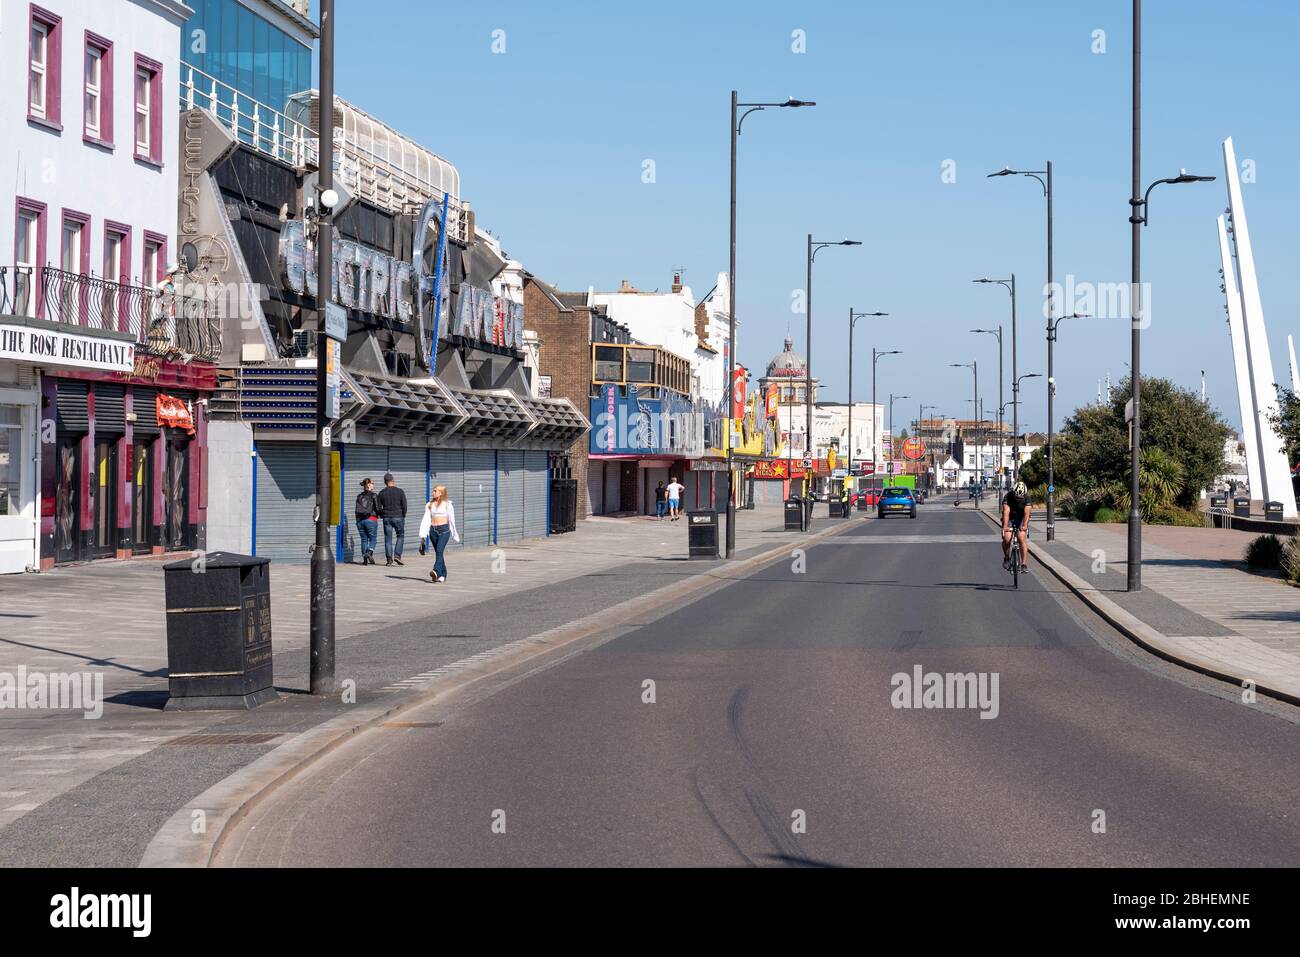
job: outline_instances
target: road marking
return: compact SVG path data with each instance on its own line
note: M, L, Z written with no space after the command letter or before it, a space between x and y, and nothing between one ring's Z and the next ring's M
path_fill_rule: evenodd
M938 534L839 536L816 544L821 545L833 545L837 546L852 545L856 546L885 544L889 545L908 544L988 544L997 542L997 534Z

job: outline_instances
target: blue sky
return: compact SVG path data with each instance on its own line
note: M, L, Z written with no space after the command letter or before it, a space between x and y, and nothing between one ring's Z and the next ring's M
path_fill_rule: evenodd
M337 91L455 163L479 219L534 273L565 289L613 289L623 277L643 289L666 288L677 265L699 295L727 265L729 90L747 100L816 99L816 109L767 111L747 119L740 143L738 285L739 360L758 368L779 350L788 329L802 353L805 316L791 312L792 294L804 286L804 237L861 239L861 249L826 249L816 259L813 366L826 398L846 398L848 307L893 315L881 325L858 324L855 397L869 396L871 345L905 352L881 363L879 393L909 394L896 415L912 419L921 400L949 415L969 416L970 375L948 363L979 360L986 410L996 403L996 343L967 329L1009 321L1007 295L970 279L1016 272L1020 286L1019 371L1044 372L1044 199L1033 180L984 177L1004 165L1030 169L1055 161L1057 278L1096 283L1126 282L1129 275L1130 5L1122 0L863 3L554 3L434 4L409 0L339 0ZM1240 160L1254 160L1256 182L1244 186L1277 379L1286 381L1286 333L1299 334L1300 281L1294 268L1300 207L1297 67L1290 43L1300 29L1300 4L1283 0L1147 2L1144 23L1144 181L1187 169L1220 177L1214 184L1159 187L1143 239L1143 278L1152 284L1151 328L1144 337L1143 370L1198 389L1204 368L1211 402L1237 423L1229 337L1218 280L1214 217L1226 206L1221 141L1231 134ZM1099 377L1125 375L1130 340L1124 320L1065 323L1057 352L1058 417L1095 396ZM1046 427L1044 381L1025 382L1022 418L1034 430ZM806 53L791 51L795 30L805 31ZM1092 53L1095 30L1105 30L1105 53ZM641 181L645 160L654 160L655 183ZM505 53L492 53L496 30L504 31ZM957 181L940 176L951 159Z

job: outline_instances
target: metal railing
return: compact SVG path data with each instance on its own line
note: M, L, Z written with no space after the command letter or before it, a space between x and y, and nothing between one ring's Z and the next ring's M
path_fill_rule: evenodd
M220 320L206 296L185 294L172 287L154 288L125 284L52 267L17 266L12 269L0 266L0 314L22 315L88 329L131 333L141 354L183 361L217 361L221 351Z
M207 110L223 125L230 129L240 141L295 168L302 168L318 165L318 140L316 132L305 125L258 101L187 63L180 62L180 102L184 109L202 108Z

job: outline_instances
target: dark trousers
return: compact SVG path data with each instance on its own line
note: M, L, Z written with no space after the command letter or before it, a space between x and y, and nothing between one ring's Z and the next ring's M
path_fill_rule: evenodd
M357 520L357 526L360 537L360 548L362 557L373 553L377 543L378 527L378 521L371 519Z
M400 517L396 518L383 517L384 540L386 560L392 561L394 557L401 559L403 550L405 519ZM394 553L392 538L395 531L396 537L396 548Z
M450 539L450 528L446 525L431 527L429 538L433 545L435 553L434 573L440 578L446 578L447 570L444 554L447 545Z

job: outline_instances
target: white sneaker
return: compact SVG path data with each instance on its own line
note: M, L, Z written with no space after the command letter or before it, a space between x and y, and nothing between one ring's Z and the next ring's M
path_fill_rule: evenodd
M446 580L445 576L443 576L438 578L438 582L445 582Z

